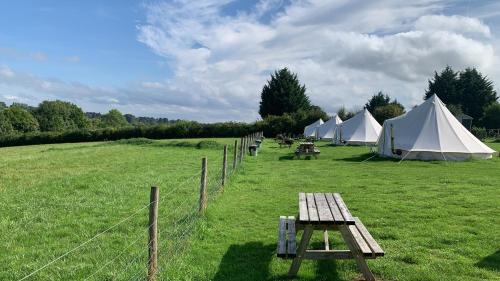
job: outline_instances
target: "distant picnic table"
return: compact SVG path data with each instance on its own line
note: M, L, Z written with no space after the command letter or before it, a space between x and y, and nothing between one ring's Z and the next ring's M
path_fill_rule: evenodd
M300 160L301 155L309 156L311 155L315 157L316 159L319 154L320 154L320 150L316 148L314 143L312 142L302 142L301 144L300 142L295 152L295 154Z
M366 280L376 280L368 267L365 259L372 259L383 256L384 252L359 219L352 216L339 193L299 193L299 219L296 221L294 216L281 216L279 222L277 256L281 258L294 258L288 273L290 277L296 276L303 259L319 260L324 259L355 259L358 267ZM328 231L339 231L349 250L335 250L331 249L329 241ZM308 246L312 235L315 230L323 231L324 242L325 250L309 250ZM296 245L296 231L303 230L304 232L297 248Z

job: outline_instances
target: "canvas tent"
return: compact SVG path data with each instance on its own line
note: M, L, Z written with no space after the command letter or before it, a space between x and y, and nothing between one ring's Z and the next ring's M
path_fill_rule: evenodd
M318 129L318 127L324 123L322 119L320 119L315 122L305 127L304 132L304 136L307 137L317 137Z
M375 144L377 141L382 128L380 125L373 117L367 109L363 109L365 110L359 112L354 116L350 119L336 126L334 133L333 142L337 144L364 145L368 145Z
M335 129L338 124L342 123L342 120L337 116L339 115L335 115L335 116L331 118L323 124L319 126L318 131L318 137L324 139L333 139Z
M383 156L405 159L436 160L464 160L472 158L477 158L484 159L491 158L494 151L484 144L473 135L457 120L435 94L422 104L403 115L395 118L389 119L384 122L383 130L378 143L378 153Z

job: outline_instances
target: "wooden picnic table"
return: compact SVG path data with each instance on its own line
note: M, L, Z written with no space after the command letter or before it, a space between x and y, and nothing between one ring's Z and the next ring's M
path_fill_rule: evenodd
M307 155L305 156L312 155L316 158L320 153L319 149L316 148L314 143L312 142L303 142L301 143L300 143L295 152L296 156L300 159L301 155Z
M319 260L322 259L355 259L359 269L363 274L366 280L376 280L367 265L365 259L372 259L377 257L384 256L384 252L365 227L357 217L353 217L348 209L339 193L299 193L299 216L297 221L293 216L287 217L280 217L278 245L277 253L280 258L294 258L288 274L291 278L296 275L303 259ZM349 250L337 250L331 249L329 241L328 231L339 231ZM315 250L307 249L313 232L318 230L323 231L323 235L325 247L325 250ZM297 249L295 235L298 230L304 230Z

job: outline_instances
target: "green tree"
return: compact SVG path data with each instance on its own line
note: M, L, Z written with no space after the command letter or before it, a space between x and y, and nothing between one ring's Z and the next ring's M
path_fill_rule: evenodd
M8 108L6 104L4 103L6 102L0 102L0 111L4 110L4 109Z
M126 119L121 112L115 109L111 109L108 113L103 115L101 118L102 123L101 124L102 127L111 127L115 128L122 127L130 125L129 124Z
M306 89L305 84L301 86L296 74L290 72L287 68L284 68L271 75L271 78L263 88L261 94L261 99L259 113L263 119L264 118L270 115L280 116L286 113L291 113L296 112L302 109L303 110L309 109L311 105L308 97L306 94Z
M496 102L498 98L493 86L493 82L474 68L468 68L458 73L453 71L448 65L440 74L435 73L434 78L429 81L429 85L424 98L426 99L435 94L445 103L453 114L465 113L481 123L485 109L490 105Z
M377 94L373 95L371 99L365 104L365 108L369 110L367 111L374 112L377 107L379 107L389 105L390 101L390 97L386 94L384 95L380 90Z
M339 110L337 112L338 117L344 121L349 119L353 117L356 113L351 111L348 111L345 106L341 106Z
M462 102L460 95L458 82L458 73L453 70L449 65L440 73L435 72L433 79L428 81L428 88L426 91L424 100L430 97L435 94L445 103L450 104L460 105Z
M401 115L405 113L404 107L399 103L395 101L383 106L377 106L373 112L373 117L381 124L383 124L385 120L393 118Z
M40 125L40 129L43 131L62 131L83 129L88 127L88 120L81 108L71 103L57 100L55 101L43 101L35 111L35 115Z
M459 79L458 83L459 87L459 94L461 97L461 105L464 113L472 117L476 120L480 120L483 118L486 108L497 101L498 98L493 86L493 82L473 68L469 68L459 73Z
M37 120L30 112L25 109L21 107L16 106L12 106L2 111L5 116L9 121L13 129L17 131L22 133L38 131L39 129L39 124Z
M487 107L484 114L483 122L482 122L487 129L500 129L500 103L496 102Z
M10 121L2 110L0 110L0 135L8 134L13 132L14 130Z

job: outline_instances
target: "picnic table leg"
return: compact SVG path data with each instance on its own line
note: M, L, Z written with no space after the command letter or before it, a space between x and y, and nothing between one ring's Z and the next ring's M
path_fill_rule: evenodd
M364 258L362 253L361 252L355 245L355 243L352 236L351 235L347 225L340 225L339 229L343 237L357 264L358 268L362 273L366 281L375 281L375 279Z
M288 275L289 277L293 277L296 276L299 269L305 253L313 232L313 228L312 225L306 225L298 248L296 257L294 258L291 266L289 270Z

